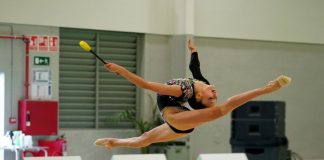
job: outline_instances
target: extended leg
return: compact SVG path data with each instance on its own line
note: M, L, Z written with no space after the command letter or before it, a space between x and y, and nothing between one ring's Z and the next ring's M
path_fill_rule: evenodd
M161 124L163 125L158 126L147 132L138 137L128 138L124 139L110 138L104 138L96 140L95 144L97 145L106 147L110 149L115 147L119 147L138 148L145 147L153 143L170 141L176 139L181 138L186 136L188 134L178 134L171 130L169 126L166 124Z
M287 85L291 82L291 78L284 76L279 76L276 80L269 82L269 84L263 87L244 92L240 94L231 97L224 103L217 106L198 110L186 111L179 112L170 108L163 113L165 120L174 127L180 130L185 130L189 129L194 128L206 122L211 121L229 113L238 107L251 100L259 96L273 92Z

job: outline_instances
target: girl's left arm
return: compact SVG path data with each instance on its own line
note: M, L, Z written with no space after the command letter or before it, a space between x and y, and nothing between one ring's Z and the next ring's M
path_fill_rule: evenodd
M113 63L109 63L105 65L105 66L108 71L116 73L122 76L129 81L138 87L145 89L151 90L158 93L162 95L168 95L172 96L179 97L182 95L182 91L180 86L178 85L168 85L160 83L152 82L144 80L143 78L129 71L125 68L119 65Z

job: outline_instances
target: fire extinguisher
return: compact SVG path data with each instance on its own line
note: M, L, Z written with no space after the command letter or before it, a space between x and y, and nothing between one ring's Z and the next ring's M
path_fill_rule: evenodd
M60 141L61 141L62 155L63 156L67 156L67 143L65 135L64 134L62 135L57 139Z
M63 156L67 156L67 143L65 139L62 143L62 154Z
M29 127L31 126L30 113L29 109L28 111L27 109L26 116L26 126Z

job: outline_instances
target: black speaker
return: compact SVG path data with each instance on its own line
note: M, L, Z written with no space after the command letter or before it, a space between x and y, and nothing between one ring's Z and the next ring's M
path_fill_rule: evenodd
M232 119L275 119L284 120L285 118L285 102L281 101L250 101L234 110L232 113Z
M246 153L247 156L249 160L287 160L289 156L288 151L288 145L282 145L278 146L236 146L232 146L232 152L237 153Z
M273 140L274 140L278 137L284 137L285 135L285 128L284 121L273 119L257 119L259 120L253 119L245 119L237 120L239 119L235 119L233 120L232 121L232 128L231 137L236 140L239 141L250 141L257 142L261 141L265 142L267 141L270 143L274 143Z
M288 145L288 140L286 136L282 137L276 137L269 139L263 139L255 141L251 140L238 140L234 138L231 137L230 140L230 144L233 146L252 146L259 147L261 146L274 147L282 145Z
M232 147L232 152L237 153L245 152L250 160L286 160L288 152L288 140L285 135L285 102L279 101L251 101L239 107L232 112L231 134L230 142Z

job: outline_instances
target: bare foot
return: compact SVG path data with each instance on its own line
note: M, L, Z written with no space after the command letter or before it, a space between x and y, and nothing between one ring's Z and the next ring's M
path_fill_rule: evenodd
M292 79L292 78L289 77L284 75L280 75L278 78L277 77L275 81L277 81L281 87L287 86L287 85L291 83Z
M105 147L109 149L112 149L114 147L115 141L118 139L112 138L103 138L101 139L97 139L94 143L96 146Z
M280 76L275 79L276 80L271 81L267 84L266 89L270 92L275 91L290 84L292 79L289 77L284 75L280 75Z

